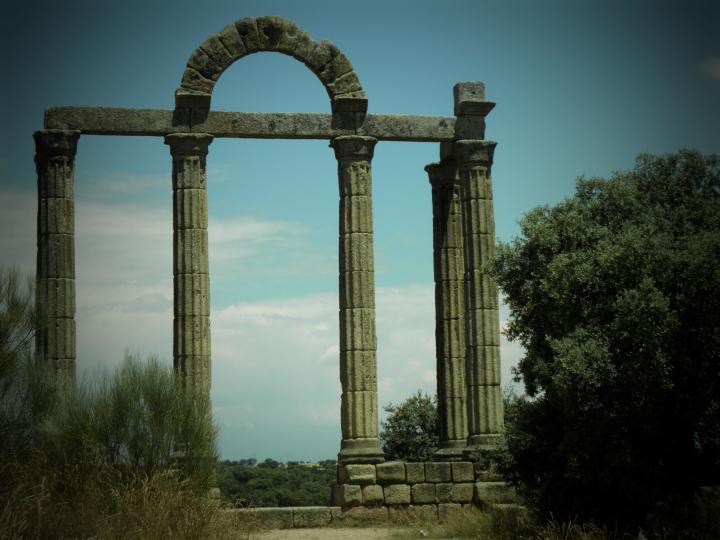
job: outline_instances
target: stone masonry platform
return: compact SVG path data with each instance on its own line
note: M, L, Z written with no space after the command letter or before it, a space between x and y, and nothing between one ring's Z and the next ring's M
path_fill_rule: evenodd
M351 464L338 466L337 484L333 488L332 503L344 509L355 507L401 507L407 505L423 506L430 505L434 508L433 512L439 512L440 506L449 504L464 505L481 505L516 502L514 491L503 482L498 475L481 468L472 462L419 462L415 463L396 461L377 464Z

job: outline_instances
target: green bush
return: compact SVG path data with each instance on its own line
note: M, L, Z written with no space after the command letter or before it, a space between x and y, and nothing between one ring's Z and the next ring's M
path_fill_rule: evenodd
M226 538L227 520L221 515L219 502L207 498L215 467L215 434L208 401L186 395L170 368L161 365L154 357L146 362L130 356L115 373L58 393L46 365L33 357L33 337L38 324L35 315L32 287L22 288L16 272L0 270L0 538L100 537L105 538Z
M122 478L131 477L139 474L150 477L170 468L179 468L189 477L207 487L211 481L216 455L214 443L215 435L208 403L197 396L187 397L171 369L162 365L154 356L143 362L138 357L128 356L113 375L105 375L93 384L79 384L73 392L61 395L54 411L45 424L47 441L53 446L52 453L67 462L79 465L107 467Z
M437 423L438 416L436 396L426 396L419 389L417 393L398 405L389 404L383 408L389 413L387 419L381 424L380 442L387 459L394 459L408 461L429 461L438 448L439 441Z
M541 513L564 521L578 519L636 532L641 525L646 530L676 529L665 537L684 538L697 521L691 508L693 495L699 486L720 483L720 213L720 159L688 150L671 155L639 157L633 170L614 173L610 179L578 179L576 193L553 207L539 207L526 214L521 222L521 237L498 247L497 277L511 311L507 336L523 345L525 353L518 367L530 399L519 399L506 415L507 441L511 458L505 471Z

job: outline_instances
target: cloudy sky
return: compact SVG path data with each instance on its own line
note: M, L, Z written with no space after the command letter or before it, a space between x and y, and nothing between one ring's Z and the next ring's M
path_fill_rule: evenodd
M493 168L497 235L507 242L518 232L517 219L537 204L552 204L572 193L576 176L608 176L613 170L630 169L638 152L672 152L686 146L710 153L720 151L720 11L718 2L605 1L381 1L347 2L337 1L32 1L2 0L0 23L4 128L0 133L0 264L34 274L36 197L32 133L42 127L44 108L63 105L170 108L188 56L200 43L229 23L246 16L279 15L294 20L315 39L332 40L351 60L368 96L370 113L452 115L452 87L457 81L483 80L496 107L488 117L487 138L499 141ZM213 372L212 394L223 458L323 459L336 457L340 442L337 300L337 180L334 154L325 141L265 141L216 139L208 155ZM76 165L76 224L78 363L82 374L115 367L126 352L153 353L171 364L172 284L171 159L160 138L86 137L80 139ZM437 144L383 142L377 145L373 165L376 266L379 404L401 401L418 389L435 392L431 207L430 190L423 166L438 159ZM241 59L220 78L212 98L215 110L330 112L326 93L314 75L294 58L263 52ZM502 342L504 383L522 352L516 345Z

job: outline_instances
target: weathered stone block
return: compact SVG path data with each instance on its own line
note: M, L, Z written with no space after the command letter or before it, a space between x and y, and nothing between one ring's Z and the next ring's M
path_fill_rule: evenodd
M188 61L187 66L196 70L203 77L210 80L215 81L218 79L224 68L215 63L203 49L197 48Z
M359 438L377 439L378 435L377 422L377 393L374 391L345 391L341 396L341 426L344 439Z
M296 507L292 509L293 515L293 527L300 528L325 527L331 522L331 511L329 507Z
M405 526L425 524L435 524L437 521L437 505L433 504L416 505L412 504L405 506L396 506L388 508L389 518L392 523Z
M388 521L388 508L383 506L376 507L357 507L346 509L334 507L330 509L332 517L331 525L336 526L345 527L349 526L382 523Z
M217 35L218 38L235 59L236 59L244 55L246 51L243 43L234 24L230 24L222 29Z
M504 482L476 482L475 485L474 499L476 503L494 504L501 503L513 503L517 502L517 496L514 489Z
M384 484L397 483L406 483L405 463L398 461L387 462L376 465L377 475L377 481Z
M375 484L367 485L362 488L363 498L363 506L371 506L382 505L384 502L384 494L382 486Z
M452 480L451 463L433 462L429 462L425 464L425 474L427 482L451 482Z
M463 509L461 504L453 503L442 503L438 505L438 522L443 523L453 520L461 518L463 514Z
M452 498L453 483L436 483L436 498L439 503L446 503L451 502Z
M345 95L358 92L362 89L358 78L354 71L350 71L338 77L328 84L327 87L333 95ZM335 68L327 71L335 72Z
M473 501L474 493L474 483L454 483L452 487L451 494L451 501L459 503L469 503Z
M421 462L419 463L405 463L406 481L408 484L412 484L421 483L425 482L425 464Z
M413 484L411 487L412 504L434 504L436 501L436 490L435 488L436 484L429 483Z
M485 84L480 81L471 81L467 82L459 82L455 84L453 90L454 98L454 102L458 104L470 102L481 102L485 101Z
M362 493L361 486L349 484L338 484L333 486L332 493L332 497L333 505L344 507L361 506L362 504Z
M259 524L264 527L275 529L288 529L293 527L293 512L291 508L258 508L253 511L254 517L256 517Z
M202 50L216 63L221 70L225 70L234 62L235 58L227 49L217 36L210 36L201 46Z
M486 464L482 463L475 463L474 466L475 482L499 482L503 480L502 476L498 472L494 471L488 469Z
M181 85L183 89L208 95L196 96L194 93L176 91L176 106L180 106L181 103L186 106L193 105L202 105L204 107L209 101L209 95L213 90L215 82L202 76L197 70L187 67L183 74Z
M452 472L452 481L456 483L461 482L473 482L475 478L474 475L474 470L473 463L469 462L455 462L451 464Z
M389 505L396 504L410 504L411 500L411 493L410 486L403 484L392 484L384 486L384 493L385 503Z
M377 387L376 378L375 351L359 350L350 350L348 351L342 351L340 355L340 378L342 386L348 391L374 391Z
M338 479L340 483L357 484L374 484L376 481L376 474L375 465L367 464L349 464L347 465L340 465L338 471Z
M74 207L73 200L69 198L40 198L38 212L38 228L40 232L45 233L70 234L74 234Z
M354 308L352 309L341 309L340 314L340 350L375 350L377 345L376 341L375 324L375 308Z
M262 49L262 45L256 24L255 19L249 17L238 20L235 24L236 29L244 45L246 52L249 53L255 52Z

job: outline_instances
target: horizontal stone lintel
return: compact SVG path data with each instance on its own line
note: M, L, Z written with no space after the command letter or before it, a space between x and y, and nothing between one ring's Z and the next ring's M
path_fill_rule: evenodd
M172 133L194 132L211 134L215 137L277 139L330 139L344 135L364 135L388 141L444 142L453 140L455 133L455 117L367 114L359 123L359 127L338 125L332 114L320 113L259 113L210 111L202 122L195 122L191 125L179 120L174 110L91 107L55 107L46 109L44 125L45 129L79 130L82 134L95 135L140 136L162 136Z

